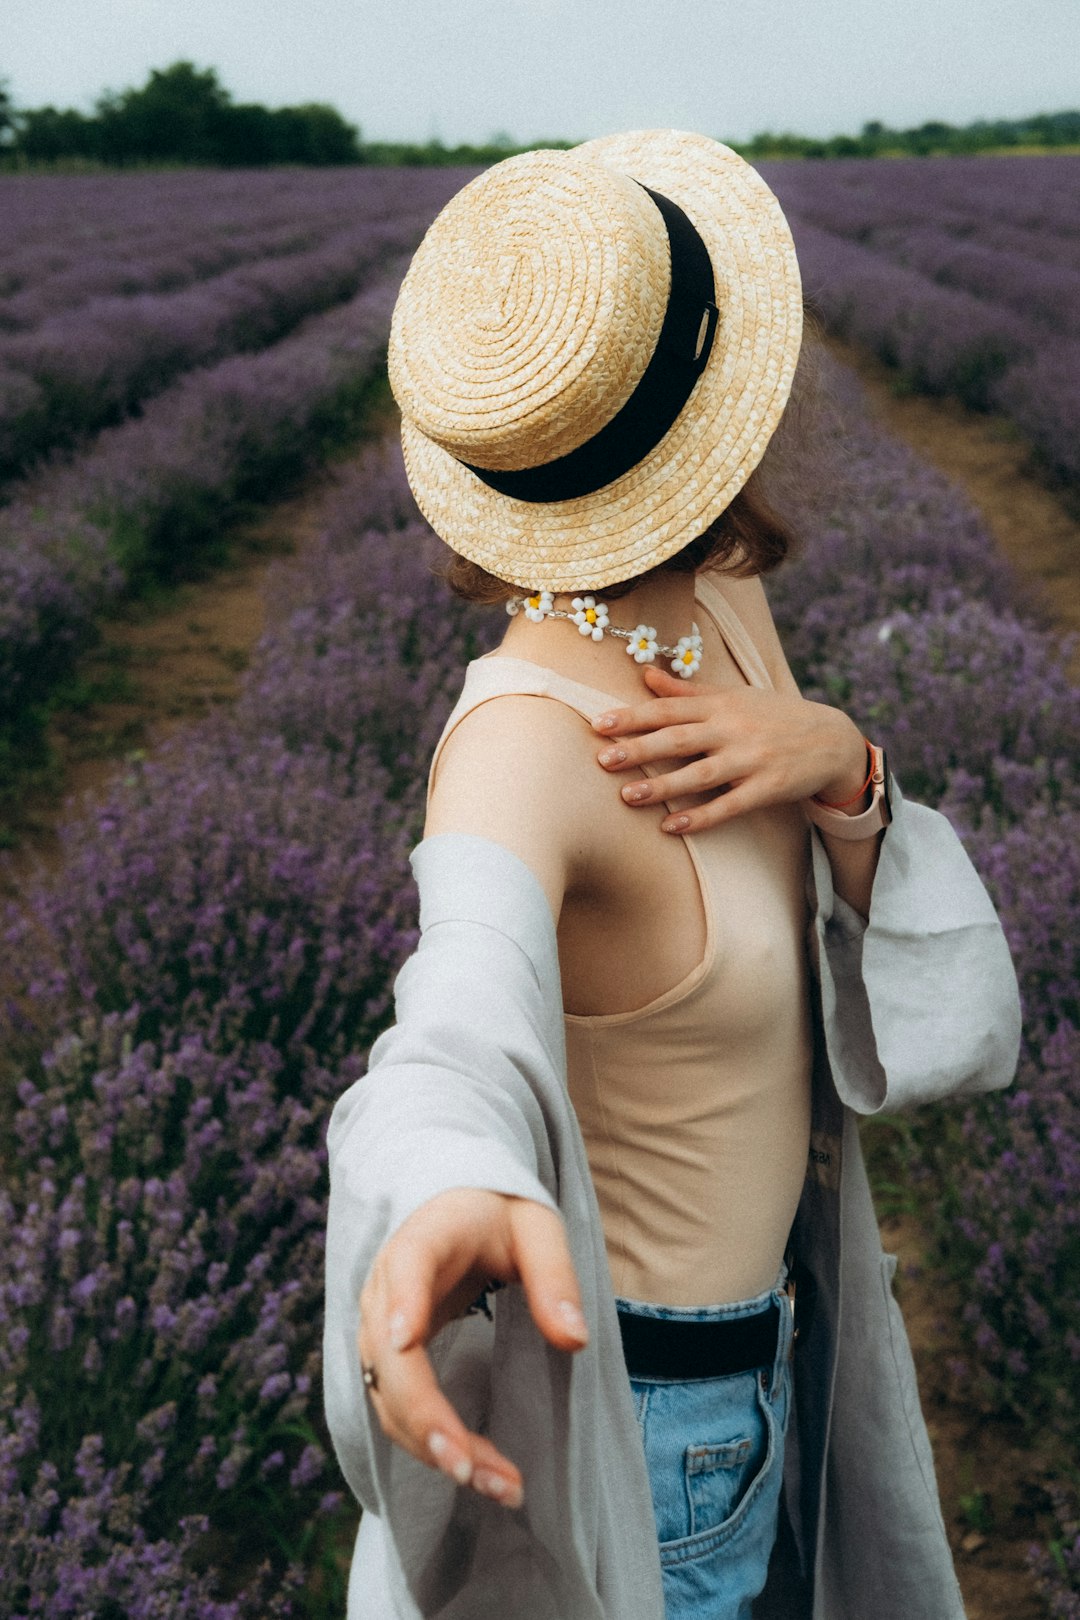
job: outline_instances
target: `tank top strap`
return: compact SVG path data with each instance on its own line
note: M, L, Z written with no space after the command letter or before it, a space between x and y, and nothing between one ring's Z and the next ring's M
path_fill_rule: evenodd
M750 635L725 595L705 574L698 574L695 594L713 619L728 648L749 684L758 688L771 689L774 683Z
M427 799L429 805L438 762L447 739L467 713L492 698L504 695L527 695L553 698L570 706L587 719L608 707L625 705L624 699L577 682L552 669L512 656L487 654L469 663L460 695L447 719L432 756L428 774Z
M437 766L446 739L465 715L480 704L499 695L533 695L558 699L587 719L607 707L624 707L626 699L575 681L548 667L517 657L488 653L468 664L462 691L445 724L433 754L428 774L427 795L429 803ZM770 690L774 684L752 638L722 591L704 574L697 575L694 595L713 621L749 685Z

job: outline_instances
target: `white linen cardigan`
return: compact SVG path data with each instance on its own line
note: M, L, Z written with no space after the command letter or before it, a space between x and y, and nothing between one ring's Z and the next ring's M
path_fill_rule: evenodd
M489 838L448 832L420 840L409 857L420 891L420 942L395 979L396 1022L373 1043L368 1072L339 1098L330 1122L324 1383L327 1421L344 1476L364 1509L351 1574L347 1620L663 1620L661 1574L646 1464L625 1370L600 1220L583 1141L567 1091L561 982L553 917L540 881L520 858ZM905 800L893 782L894 821L883 837L868 923L834 893L827 854L812 828L810 953L814 964L815 1060L811 1154L792 1241L817 1286L815 1313L796 1353L796 1399L785 1468L785 1505L794 1534L774 1555L769 1587L755 1611L795 1620L961 1620L964 1612L945 1532L908 1342L890 1284L896 1258L882 1253L854 1117L1006 1086L1013 1075L1019 1046L1019 996L1009 951L989 897L950 825L939 813ZM383 1435L361 1382L357 1345L359 1293L377 1250L409 1214L438 1192L462 1185L536 1199L563 1215L591 1334L587 1347L573 1354L552 1348L535 1327L519 1284L493 1295L494 1323L477 1313L446 1325L428 1346L442 1386L468 1426L485 1433L523 1470L524 1507L509 1511L418 1462Z

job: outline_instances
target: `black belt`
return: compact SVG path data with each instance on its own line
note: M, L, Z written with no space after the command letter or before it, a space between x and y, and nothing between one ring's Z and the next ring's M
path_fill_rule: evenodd
M629 1377L639 1379L661 1378L680 1380L720 1377L772 1365L776 1357L780 1320L780 1307L772 1300L765 1309L750 1316L721 1320L690 1321L658 1318L619 1312L623 1349Z

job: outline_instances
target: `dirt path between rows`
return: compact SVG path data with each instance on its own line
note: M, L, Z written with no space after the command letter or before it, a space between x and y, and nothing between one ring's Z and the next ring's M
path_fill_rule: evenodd
M324 509L339 483L334 460L318 471L294 496L268 507L250 521L234 526L229 535L230 561L204 579L179 585L163 605L135 601L119 605L114 615L100 621L101 641L79 662L84 701L52 716L48 735L56 762L47 782L25 794L13 832L18 843L0 859L0 894L18 887L36 867L55 870L62 858L57 828L106 796L110 784L129 761L152 753L168 737L218 706L235 701L243 674L266 625L266 576L275 559L296 554L321 529ZM396 410L374 409L362 442L366 443L397 426Z
M5 889L22 881L40 864L53 871L62 859L56 827L105 797L110 784L129 762L153 752L171 733L204 715L213 706L234 701L251 652L262 632L265 614L263 585L268 565L275 556L291 554L308 527L314 495L308 490L235 535L232 562L215 571L213 578L179 586L165 607L132 602L101 623L101 642L81 659L79 672L85 695L81 702L52 716L47 732L55 763L46 782L27 791L12 830L18 845L4 857Z
M273 558L297 552L318 529L324 501L336 483L332 465L293 499L279 504L234 535L234 562L204 581L183 587L165 611L134 608L103 625L103 642L86 660L85 673L98 695L53 721L52 735L63 770L59 782L25 802L19 848L7 859L15 886L39 863L54 869L61 858L56 826L101 797L132 754L148 752L214 705L231 702L266 620L265 579ZM923 1249L917 1224L909 1218L882 1222L884 1246L900 1255L897 1286L916 1357L922 1397L936 1457L944 1512L970 1620L1045 1620L1046 1607L1035 1595L1025 1562L1026 1546L1050 1535L1041 1464L1016 1427L988 1417L976 1404L958 1400L947 1362L956 1352L956 1302L919 1271ZM1024 472L1025 451L1002 420L974 416L953 402L894 396L886 367L836 342L833 351L859 373L884 424L961 485L982 513L997 542L1028 578L1045 583L1051 608L1064 628L1080 632L1080 527L1048 492Z
M914 1352L924 1410L933 1446L943 1507L969 1620L1046 1620L1047 1607L1036 1594L1025 1560L1029 1544L1046 1542L1054 1532L1046 1489L1048 1463L1019 1426L986 1413L951 1375L948 1362L957 1353L956 1322L961 1308L953 1293L921 1270L925 1246L915 1219L882 1221L883 1245L900 1256L896 1287ZM1046 606L1049 618L1065 633L1078 636L1069 662L1074 678L1080 679L1080 524L1028 470L1028 450L1006 418L974 414L955 401L894 393L894 375L883 363L836 339L828 340L833 354L859 374L873 410L885 427L958 484L979 511L995 541Z
M1055 1532L1045 1487L1051 1471L1018 1424L984 1410L950 1372L950 1361L960 1354L957 1329L962 1304L957 1291L923 1269L925 1246L916 1219L882 1219L882 1246L900 1257L893 1291L901 1305L916 1365L921 1401L934 1454L940 1497L969 1620L1046 1620L1048 1609L1035 1590L1025 1557L1032 1543L1045 1546Z
M877 359L833 337L827 341L832 353L856 372L866 388L872 408L888 429L965 489L1000 548L1045 602L1051 617L1064 632L1079 637L1070 663L1074 677L1080 680L1080 523L1067 511L1061 500L1028 471L1029 449L1007 417L970 412L956 400L911 394L898 396L894 391L895 373Z

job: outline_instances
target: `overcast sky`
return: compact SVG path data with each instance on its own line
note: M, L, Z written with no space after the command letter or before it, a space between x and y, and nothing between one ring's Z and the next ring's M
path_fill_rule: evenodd
M143 83L150 69L184 58L215 68L235 99L277 106L312 100L331 102L370 139L485 140L500 132L519 140L587 137L635 127L675 126L738 140L766 129L818 135L856 131L870 118L905 127L933 118L962 124L980 117L1016 117L1080 105L1080 0L485 0L141 0L1 0L0 69L17 106L78 106L88 111L99 92Z

